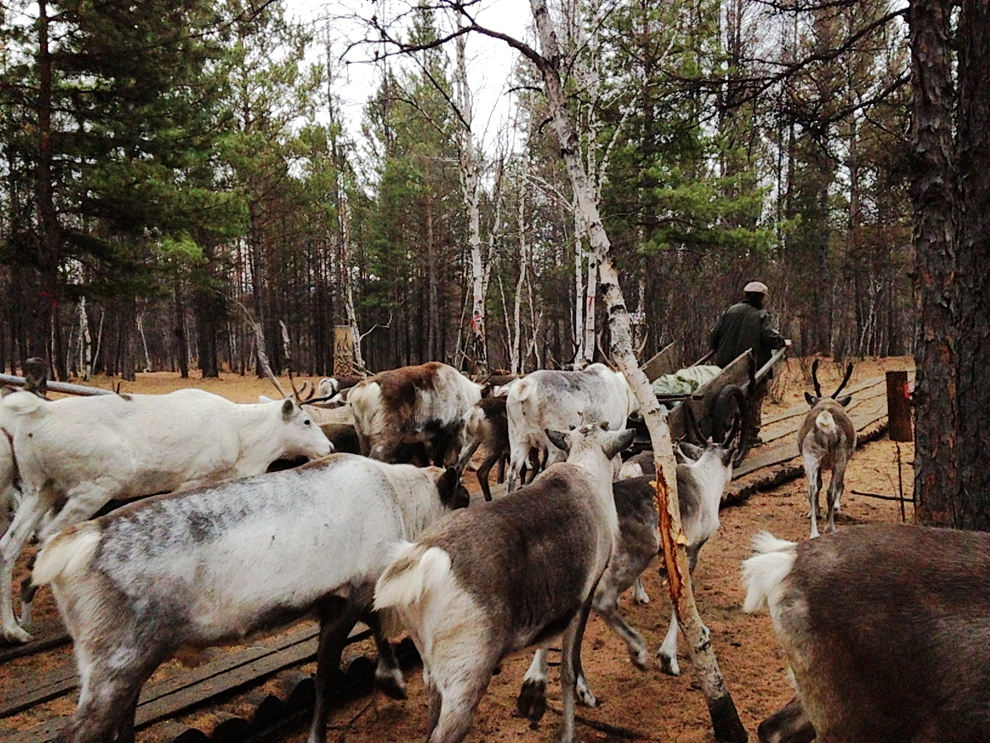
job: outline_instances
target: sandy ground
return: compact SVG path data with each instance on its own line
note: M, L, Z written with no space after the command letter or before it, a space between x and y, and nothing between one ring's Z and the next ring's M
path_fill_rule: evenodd
M751 553L750 545L756 532L768 530L778 537L795 540L808 538L806 481L801 479L753 496L742 505L722 510L720 530L703 549L694 582L700 614L712 633L715 653L741 719L753 741L760 721L781 707L791 696L784 657L777 643L766 611L751 615L743 613L739 563ZM692 743L714 740L704 697L698 688L682 637L680 652L681 677L665 676L655 667L640 672L630 661L623 642L610 632L600 619L592 617L586 634L583 658L589 682L602 704L596 709L579 708L580 717L625 730L606 733L579 722L578 732L583 741L653 740ZM899 462L905 495L911 496L913 446L882 440L859 449L848 469L839 527L861 523L901 521L899 504L853 493L896 495L899 488ZM424 740L428 721L420 670L408 673L409 699L397 702L379 695L360 699L333 713L329 739L366 743ZM549 696L552 709L535 729L514 713L515 697L531 656L525 652L507 659L479 705L467 742L551 741L559 725L560 691L555 667L551 669ZM219 380L178 380L175 374L141 374L137 383L122 385L125 392L165 392L180 386L199 386L241 402L255 401L258 394L273 394L270 382L228 375ZM652 602L636 606L627 593L619 607L628 622L642 633L652 653L660 646L670 618L670 605L655 562L643 577ZM769 417L797 403L812 388L806 360L790 360L778 376L763 415ZM911 358L858 360L851 384L910 366ZM843 370L827 361L820 372L825 393L831 392ZM48 593L41 592L37 614L42 619L54 610ZM198 713L183 720L209 729L211 713ZM153 728L138 734L138 742L151 743L161 738ZM27 665L0 669L0 675L37 672ZM51 713L68 713L75 698L61 701ZM306 740L303 728L283 740L298 743ZM373 654L370 644L350 650ZM241 704L235 699L229 703L232 712ZM906 517L910 523L914 515L908 504Z

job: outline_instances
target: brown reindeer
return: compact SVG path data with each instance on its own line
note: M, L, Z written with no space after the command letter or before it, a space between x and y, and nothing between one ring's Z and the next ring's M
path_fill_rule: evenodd
M825 537L794 544L761 532L754 541L755 555L742 564L747 592L743 610L751 612L768 603L776 635L786 653L797 690L797 699L760 725L760 743L805 743L815 737L822 743L972 743L990 740L990 595L990 534L890 524L855 526Z

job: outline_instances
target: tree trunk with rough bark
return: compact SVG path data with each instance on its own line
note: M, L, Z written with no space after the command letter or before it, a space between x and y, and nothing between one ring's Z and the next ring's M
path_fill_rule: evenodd
M990 531L990 453L982 443L990 422L990 286L986 266L990 256L990 140L985 124L990 111L990 86L985 69L990 62L990 18L986 4L969 0L960 4L957 38L951 39L952 15L958 3L937 0L912 3L910 11L914 98L912 192L917 269L915 283L920 325L916 348L917 380L914 398L916 413L916 459L915 488L918 520L929 525ZM953 46L958 50L956 91L953 85ZM953 141L953 121L958 127Z

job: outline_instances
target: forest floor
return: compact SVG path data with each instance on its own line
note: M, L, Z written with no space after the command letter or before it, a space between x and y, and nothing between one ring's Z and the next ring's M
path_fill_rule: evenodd
M789 540L807 539L809 530L806 480L800 478L748 498L743 504L721 510L721 529L702 550L694 581L699 610L712 635L714 650L741 720L753 741L759 723L786 703L792 695L784 656L774 636L767 611L747 615L741 610L744 594L740 581L740 562L750 555L752 538L762 529ZM623 729L606 733L578 721L579 738L585 742L634 740L700 743L714 740L707 708L681 637L679 678L662 674L655 665L643 672L631 664L624 643L593 615L585 637L583 659L589 683L602 704L596 709L578 708L579 718ZM896 444L884 438L861 447L848 467L838 528L853 524L902 521L899 504L853 493L897 495L901 463L904 495L911 498L913 479L913 444ZM561 697L556 668L552 667L548 695L551 709L536 728L515 714L515 698L532 655L523 652L505 660L477 709L467 743L524 743L553 740L557 730ZM421 670L408 672L408 700L396 702L381 695L356 699L333 712L328 739L360 743L424 740L427 722ZM180 380L172 374L140 374L136 383L123 383L123 392L165 392L181 386L198 386L242 402L256 401L258 394L273 394L270 382L224 374L221 380ZM652 655L660 645L670 620L670 604L655 563L643 576L651 600L648 605L634 605L628 592L620 601L620 613L644 636ZM802 401L804 392L812 390L808 360L792 359L782 365L763 411L765 420ZM914 365L910 357L858 360L850 385ZM826 361L819 372L824 392L831 393L841 376L841 367ZM43 620L55 610L48 591L39 595L38 618ZM369 641L348 648L348 655L375 654ZM138 743L154 743L160 739L153 728L138 733ZM303 727L282 739L288 743L302 743L306 736ZM208 729L211 725L194 714L181 722ZM907 504L907 522L913 521L913 509ZM555 666L560 653L551 653L551 663ZM465 484L474 485L474 475L468 475Z

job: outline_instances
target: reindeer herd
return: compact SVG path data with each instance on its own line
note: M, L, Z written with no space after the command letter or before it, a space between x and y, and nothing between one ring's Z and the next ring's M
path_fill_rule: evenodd
M388 371L363 380L323 380L317 394L349 407L355 424L316 424L299 397L239 405L202 391L47 400L39 392L13 391L0 405L0 496L17 509L0 542L0 617L6 642L27 642L32 591L49 584L73 643L81 681L79 703L58 741L133 741L135 709L141 687L160 664L178 653L232 641L309 616L320 621L315 708L308 742L325 742L330 697L348 635L359 620L372 628L378 651L376 686L397 699L407 691L388 638L408 631L423 658L430 743L452 743L466 737L479 701L504 657L527 648L537 649L516 701L520 713L535 721L545 713L549 642L563 637L561 741L575 741L575 704L598 705L581 665L582 637L590 612L597 612L626 644L633 663L644 670L650 661L645 641L618 613L618 598L629 587L646 603L640 578L659 550L651 452L621 459L632 440L638 404L624 377L599 363L580 371L541 371L497 385L474 382L451 367L436 362ZM984 537L910 527L851 527L799 545L761 534L744 569L747 612L766 604L795 676L796 699L759 728L762 741L990 741L990 581L990 542ZM824 532L834 532L846 468L856 446L856 432L840 395L853 369L830 396L822 396L815 362L812 371L815 393L797 439L809 485L811 536L817 538L822 471L831 471ZM701 549L719 528L719 507L733 471L732 446L704 438L693 424L694 442L674 442L683 536L693 573ZM14 561L33 534L42 545L16 619L10 590ZM660 670L678 675L676 612L657 654ZM486 456L476 471L485 501L469 505L461 477L482 447ZM493 499L488 477L496 464L509 492ZM93 518L109 501L149 496L107 513ZM309 464L265 473L274 462L308 458Z

